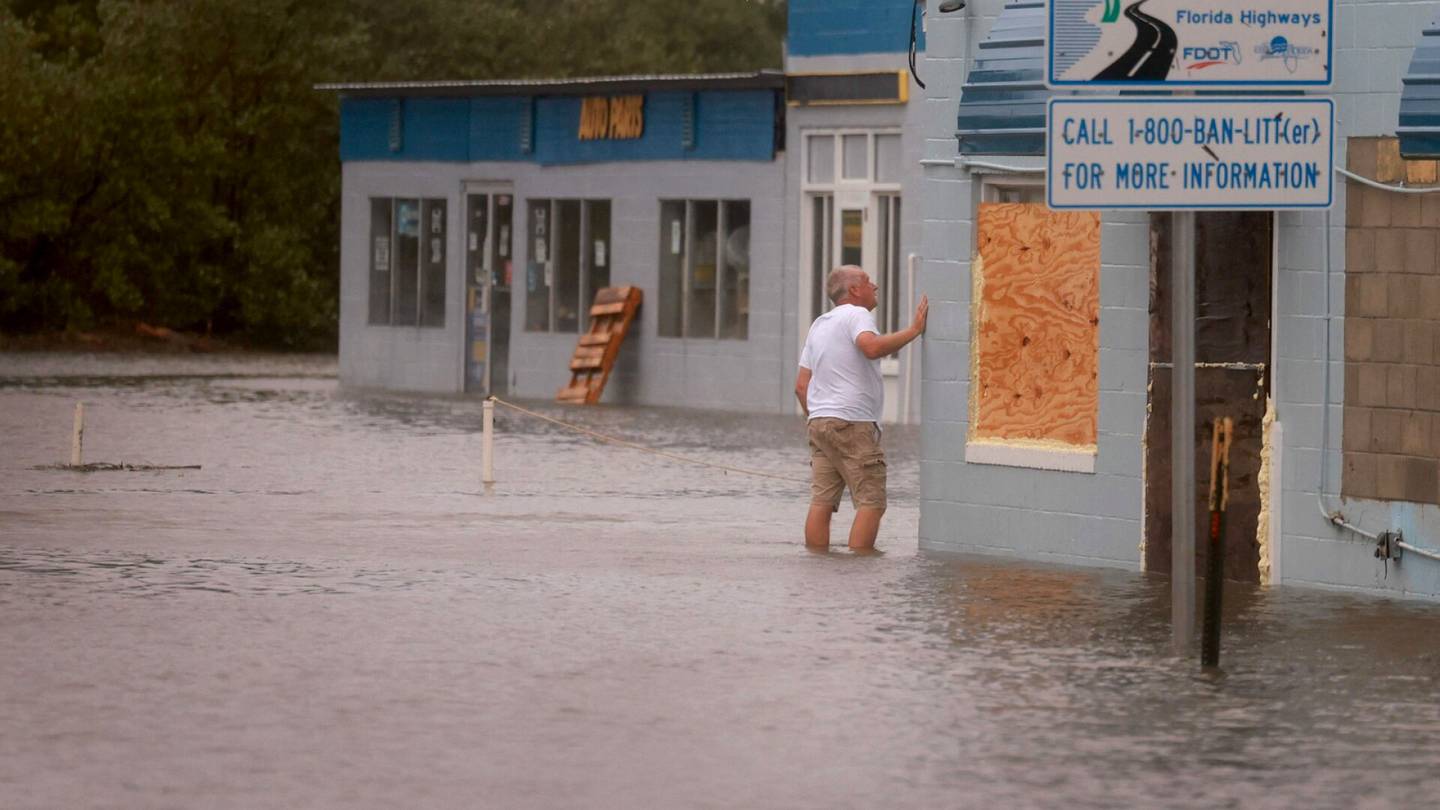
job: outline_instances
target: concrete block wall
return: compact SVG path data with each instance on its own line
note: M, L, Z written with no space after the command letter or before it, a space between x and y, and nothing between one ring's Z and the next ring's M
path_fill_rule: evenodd
M1346 283L1344 423L1342 496L1440 505L1440 297L1440 251L1436 251L1440 227L1440 196L1400 195L1362 186L1351 191L1346 217ZM1393 164L1398 158L1398 143L1392 138L1351 138L1348 151L1349 169L1370 178L1382 174L1380 157Z
M1388 324L1392 267L1401 299L1416 293L1417 303L1401 302L1399 312L1412 313L1424 302L1417 284L1429 274L1402 270L1425 268L1424 200L1377 190L1337 176L1336 202L1329 216L1319 212L1278 214L1280 246L1276 290L1274 397L1282 428L1282 470L1272 582L1427 597L1440 597L1440 565L1416 557L1397 567L1375 560L1370 541L1325 521L1322 512L1340 511L1348 522L1371 532L1400 528L1419 546L1440 547L1440 509L1423 503L1382 499L1381 493L1418 495L1429 488L1429 464L1418 454L1424 418L1410 418L1419 408L1398 403L1419 402L1424 334ZM1383 172L1376 138L1393 135L1398 122L1401 82L1424 24L1440 10L1440 4L1357 0L1338 5L1336 72L1337 144L1346 144L1346 153L1335 158L1357 174L1390 183L1398 179ZM1326 323L1327 285L1331 320ZM1325 389L1327 354L1330 387Z
M925 549L1017 555L1037 559L1139 569L1143 514L1142 443L1146 412L1149 251L1148 218L1143 214L1106 215L1102 223L1099 437L1095 473L1068 473L964 462L969 417L971 330L971 260L982 175L936 164L927 168L921 196L924 257L918 286L931 297L931 318L924 344L922 368L923 402L920 544ZM973 55L1004 3L979 0L960 13L930 16L928 48L922 67L929 88L924 101L925 157L947 161L955 155L954 127L962 83ZM995 158L996 163L1040 165L1038 158Z

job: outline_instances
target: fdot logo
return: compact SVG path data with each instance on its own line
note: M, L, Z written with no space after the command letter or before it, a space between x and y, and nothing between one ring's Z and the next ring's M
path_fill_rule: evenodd
M1188 62L1186 70L1196 70L1223 64L1241 65L1241 50L1237 42L1223 41L1217 44L1205 46L1185 46L1182 50L1182 63Z

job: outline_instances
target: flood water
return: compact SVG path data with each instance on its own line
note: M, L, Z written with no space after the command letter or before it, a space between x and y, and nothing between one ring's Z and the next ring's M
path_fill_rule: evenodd
M1325 592L1233 586L1227 592L1223 676L1170 655L1167 580L1125 572L1080 570L916 551L919 433L888 429L892 499L875 558L840 552L850 508L837 515L835 554L803 551L804 485L711 470L599 443L500 409L494 490L481 487L478 400L342 392L329 359L0 355L0 808L327 808L1432 807L1440 784L1440 606ZM791 477L807 474L799 419L643 408L527 406L672 453ZM46 467L68 460L74 402L87 404L86 461L202 467L198 469L80 473Z

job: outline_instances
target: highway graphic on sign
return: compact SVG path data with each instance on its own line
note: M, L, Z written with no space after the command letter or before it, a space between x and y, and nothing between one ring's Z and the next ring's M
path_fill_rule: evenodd
M1248 86L1322 86L1331 83L1332 0L1051 0L1050 8L1047 82L1052 86L1123 86L1148 85L1183 86L1237 85Z
M1123 14L1136 28L1134 41L1122 56L1098 74L1096 78L1102 80L1137 80L1160 81L1167 77L1176 53L1177 39L1174 29L1161 20L1147 14L1140 8L1152 0L1139 0L1125 7ZM1111 4L1107 2L1106 9L1108 14Z

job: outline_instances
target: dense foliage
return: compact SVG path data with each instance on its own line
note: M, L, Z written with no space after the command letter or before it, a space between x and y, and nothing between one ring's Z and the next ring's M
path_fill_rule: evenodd
M337 310L339 190L337 98L312 88L327 81L526 77L747 70L778 66L785 16L783 0L414 0L402 3L367 0L6 0L0 6L0 212L0 330L11 332L91 328L134 321L234 337L259 345L301 347L333 346Z

